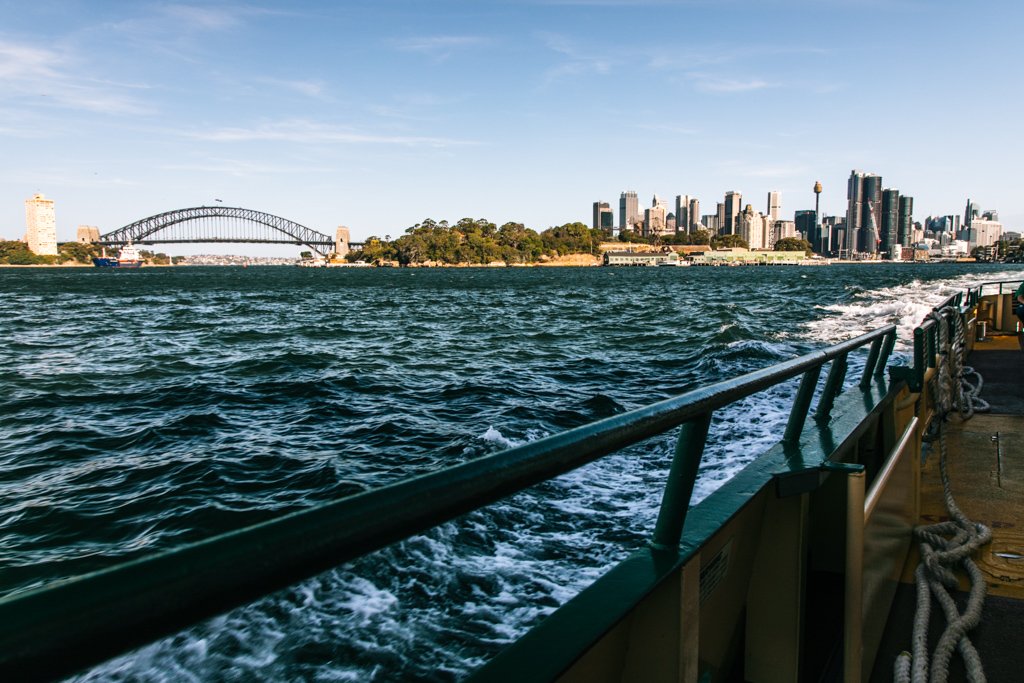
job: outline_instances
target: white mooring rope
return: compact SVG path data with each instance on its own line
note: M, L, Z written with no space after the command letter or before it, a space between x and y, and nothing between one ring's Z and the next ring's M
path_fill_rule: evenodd
M948 307L932 314L939 329L940 351L935 374L929 386L936 406L936 415L930 427L935 430L926 440L938 440L940 447L940 470L945 502L951 521L914 528L914 536L919 542L921 561L915 572L917 595L912 644L913 654L904 651L896 659L893 678L899 683L944 683L948 677L948 666L955 648L960 650L970 683L981 683L986 680L979 656L966 634L980 622L986 587L983 575L971 558L975 550L991 540L991 530L984 525L970 521L957 506L953 497L947 470L947 450L943 424L955 405L962 419L967 420L976 412L986 412L991 406L978 397L982 384L982 377L972 368L962 365L964 349L963 327L956 309ZM947 625L932 656L930 669L927 643L930 601L933 595L943 610ZM971 584L967 606L963 614L959 613L951 593L958 585L953 569L959 566L965 568ZM945 312L956 322L954 339L950 341L943 318ZM978 376L977 386L973 385L964 377L971 374Z

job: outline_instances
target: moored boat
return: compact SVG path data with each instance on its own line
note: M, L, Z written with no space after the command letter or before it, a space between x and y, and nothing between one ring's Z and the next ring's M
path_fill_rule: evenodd
M132 269L141 267L143 260L140 253L130 240L127 244L120 249L117 257L110 257L106 255L106 251L104 246L101 256L92 259L94 267L111 268Z

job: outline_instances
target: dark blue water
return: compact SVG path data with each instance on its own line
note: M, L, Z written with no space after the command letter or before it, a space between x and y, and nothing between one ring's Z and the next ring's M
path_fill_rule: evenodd
M933 304L973 283L1021 275L1004 267L896 264L828 267L628 269L452 269L148 268L133 273L84 269L0 269L0 594L15 593L489 453L783 360L892 322L905 334ZM544 485L82 674L83 680L456 680L573 595L646 538L652 528L671 445L668 435ZM698 495L705 495L776 439L793 387L786 384L717 415Z

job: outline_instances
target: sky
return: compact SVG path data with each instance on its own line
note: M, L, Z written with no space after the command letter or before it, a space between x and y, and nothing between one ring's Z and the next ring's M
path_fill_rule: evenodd
M0 0L0 239L21 239L25 230L24 200L38 191L55 200L58 242L73 240L79 224L97 225L102 234L154 214L216 202L272 213L333 236L336 225L349 225L354 239L398 234L427 218L454 221L467 217L520 222L537 230L574 221L590 222L593 201L608 201L617 215L619 193L635 189L644 207L656 193L673 207L676 194L696 196L708 214L730 189L764 212L768 190L781 191L783 215L814 206L813 182L821 180L823 214L845 213L847 179L852 168L880 174L885 185L915 197L914 218L963 212L968 198L998 213L1007 231L1024 229L1024 193L1020 192L1024 107L1024 3L896 0L411 0L201 3ZM298 247L225 245L221 253L294 254ZM215 252L167 245L167 253Z

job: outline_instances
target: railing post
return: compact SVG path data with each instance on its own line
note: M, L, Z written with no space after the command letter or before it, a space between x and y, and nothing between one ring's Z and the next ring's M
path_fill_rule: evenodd
M805 371L794 402L783 438L783 442L792 444L798 441L806 419L821 370L820 364Z
M818 422L827 422L830 418L831 411L836 397L840 393L848 367L847 354L845 353L833 359L828 376L815 413L814 419Z
M884 374L888 360L894 348L896 340L896 334L894 330L891 334L885 335L882 345L881 354L877 362L876 367L875 374L880 375Z
M676 550L679 544L695 481L706 442L712 416L712 412L706 412L689 420L681 426L667 483L665 488L651 545L657 550Z
M861 390L865 390L869 388L871 383L871 379L880 354L883 338L880 337L873 340L859 386Z

